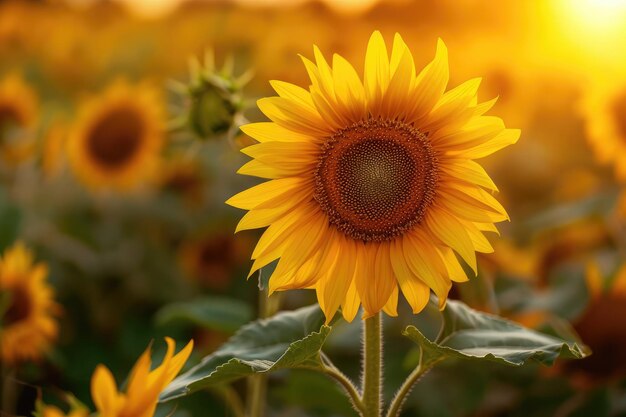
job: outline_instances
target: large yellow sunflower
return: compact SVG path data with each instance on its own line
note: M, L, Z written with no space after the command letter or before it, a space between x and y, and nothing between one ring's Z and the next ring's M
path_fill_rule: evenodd
M53 290L46 284L47 268L44 264L34 264L32 253L19 243L6 251L0 262L0 345L1 361L12 364L27 360L36 360L48 349L57 336L58 327L54 317L58 308L53 299Z
M617 178L621 181L626 181L626 84L618 85L614 83L598 83L589 88L582 100L581 105L582 114L585 119L587 138L598 161L603 164L612 164Z
M164 140L164 105L159 92L147 84L133 85L120 81L110 86L100 97L94 98L83 106L82 112L68 138L68 157L76 176L91 188L127 190L151 182L155 177Z
M9 74L0 83L0 153L4 161L11 163L19 162L31 155L34 149L34 131L38 116L38 102L36 94L25 82L22 77L16 74Z
M488 252L493 249L482 232L496 230L493 223L508 219L505 209L491 196L496 187L482 167L472 160L486 156L517 141L520 131L505 128L501 119L484 115L496 100L478 104L476 94L481 80L470 80L447 92L448 74L447 51L443 42L439 41L434 59L417 75L410 50L399 35L395 36L390 59L381 33L373 32L367 49L363 81L347 60L335 54L330 66L318 48L314 48L316 63L302 58L312 82L308 90L280 81L271 82L280 97L262 98L257 105L272 121L245 125L242 130L260 142L242 150L254 159L243 166L238 173L270 179L231 198L227 204L249 211L238 224L238 230L267 227L254 250L252 272L280 258L269 284L271 291L313 287L328 321L341 305L345 320L352 321L362 303L367 318L383 309L390 315L396 314L399 288L416 314L424 308L432 288L443 309L452 281L466 281L467 277L454 252L476 270L475 251Z

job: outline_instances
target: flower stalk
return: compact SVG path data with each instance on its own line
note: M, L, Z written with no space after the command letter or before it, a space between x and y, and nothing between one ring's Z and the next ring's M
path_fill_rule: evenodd
M363 385L362 400L364 407L363 417L381 417L382 409L382 354L383 350L382 341L382 317L380 311L373 316L364 320L363 371Z

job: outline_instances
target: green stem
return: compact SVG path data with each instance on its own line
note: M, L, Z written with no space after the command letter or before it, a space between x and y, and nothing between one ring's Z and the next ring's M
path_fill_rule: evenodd
M219 386L212 389L224 402L229 408L232 412L234 417L246 417L245 408L241 399L238 393L232 386L228 385Z
M250 417L263 417L265 414L265 401L267 389L267 374L257 374L248 377L247 402L247 411L246 415ZM267 318L273 316L278 310L280 306L280 300L278 294L268 298L268 291L265 289L259 292L259 318Z
M328 357L321 351L321 358L324 365L324 373L332 378L342 386L348 395L354 407L359 413L361 415L365 415L365 406L361 400L359 392L351 380L332 363Z
M267 387L267 380L266 375L260 374L249 377L248 382L248 409L246 415L250 417L263 417L265 414L265 399Z
M426 366L424 366L420 357L420 365L409 375L395 395L387 412L385 417L399 417L402 408L415 383L433 367L437 363L435 362L430 363Z
M363 389L362 399L365 409L362 417L381 417L382 409L382 317L380 312L375 315L365 320L364 327Z

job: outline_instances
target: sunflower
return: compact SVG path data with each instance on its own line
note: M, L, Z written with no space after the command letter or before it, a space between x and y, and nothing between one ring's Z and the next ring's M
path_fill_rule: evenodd
M586 133L587 139L598 161L603 164L612 164L617 178L621 181L626 181L626 84L617 87L614 83L609 85L598 83L587 91L581 103L581 111L586 123Z
M350 63L337 54L329 65L318 48L314 48L316 63L302 58L312 82L308 90L278 80L271 83L279 96L259 100L258 105L271 122L251 123L241 129L261 143L245 148L243 152L254 159L244 165L238 173L270 179L231 198L227 204L249 211L240 221L237 230L267 227L252 254L254 261L251 273L280 258L269 284L271 291L313 287L328 321L341 306L345 320L352 321L361 303L366 318L382 310L393 316L396 312L400 289L415 313L424 309L432 289L443 309L452 281L462 282L468 279L454 252L476 271L476 252L491 252L492 248L482 232L497 231L493 223L508 219L506 212L490 193L497 188L481 166L474 161L517 141L520 131L505 128L501 119L484 115L496 100L478 104L476 94L481 80L472 79L445 93L448 80L447 49L442 41L438 42L435 58L417 75L410 49L396 33L390 59L381 33L373 32L367 49L363 82Z
M10 74L0 82L0 153L5 161L14 163L19 162L31 155L34 148L34 130L38 116L38 102L36 94L25 82L22 77L16 74Z
M174 194L183 198L183 200L191 206L200 206L203 200L206 181L205 175L200 164L197 160L188 158L181 156L175 156L164 164L159 174L159 183L161 188L164 192Z
M36 360L48 349L57 336L57 324L53 316L59 308L54 301L52 289L46 284L47 268L44 264L33 264L33 254L19 243L6 251L0 262L0 324L2 336L0 340L1 354L2 361L12 364L25 360Z
M204 233L184 243L179 252L180 263L187 276L204 286L215 289L223 289L227 287L235 269L245 261L252 245L247 239L235 239L232 234L219 230Z
M583 386L588 386L595 383L603 383L621 380L626 374L626 354L623 347L626 342L626 330L616 318L623 317L626 313L626 265L622 265L617 271L615 275L609 279L604 275L597 264L593 263L588 266L586 276L586 281L589 297L589 301L585 309L579 317L573 321L573 326L580 337L590 348L594 354L584 360L568 362L565 366L572 376L575 382Z
M100 97L94 98L84 105L82 113L69 135L68 142L68 157L73 170L77 177L89 187L97 189L105 188L123 190L128 190L152 181L157 171L160 153L164 140L164 114L162 98L157 90L145 84L133 86L123 81L119 81L110 86Z
M100 417L152 417L155 412L160 393L177 375L185 364L193 349L193 341L189 342L186 347L174 355L175 343L171 338L166 338L168 349L161 364L151 371L150 347L145 351L137 361L130 374L125 393L118 392L114 378L109 369L102 365L98 366L94 372L91 382L91 388L92 398Z

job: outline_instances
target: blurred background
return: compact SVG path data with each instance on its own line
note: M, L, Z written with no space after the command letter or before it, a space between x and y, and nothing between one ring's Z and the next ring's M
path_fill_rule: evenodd
M423 379L407 403L405 416L626 416L626 248L626 197L621 194L626 166L626 0L538 0L534 1L424 0L54 0L26 1L0 0L0 251L21 240L48 269L47 283L54 291L56 335L35 360L17 360L5 376L16 383L9 402L18 415L30 415L37 397L59 405L68 391L89 405L89 381L96 364L105 363L122 382L137 357L152 340L156 351L162 351L164 335L197 342L190 364L214 350L241 325L257 317L258 289L253 279L245 281L256 233L233 234L240 212L224 205L226 199L256 181L234 174L245 160L237 150L252 140L238 133L237 124L264 119L254 106L255 99L272 94L268 80L279 79L305 86L309 83L298 53L310 58L314 43L326 54L340 53L362 71L365 47L372 30L381 30L387 40L399 31L421 67L431 60L439 36L449 47L452 86L472 77L483 77L479 99L500 98L491 113L503 118L508 127L523 129L520 143L482 161L501 191L498 197L510 213L511 222L500 226L501 237L492 239L496 253L481 256L479 277L455 288L453 296L478 309L496 313L545 332L577 332L596 354L587 359L550 368L527 366L514 372L500 366L453 363L437 368ZM271 376L268 398L270 416L354 416L339 388L319 375L298 372ZM399 335L403 325L429 319L411 317L407 311L388 323L387 388L394 390L417 361L415 348ZM359 326L339 325L328 344L329 355L354 378L358 376L359 346L354 342ZM232 415L219 393L198 394L160 412L177 416ZM283 299L284 310L304 305L314 300L308 292L289 292ZM6 330L17 318L8 314L2 320ZM102 137L118 137L113 146Z

